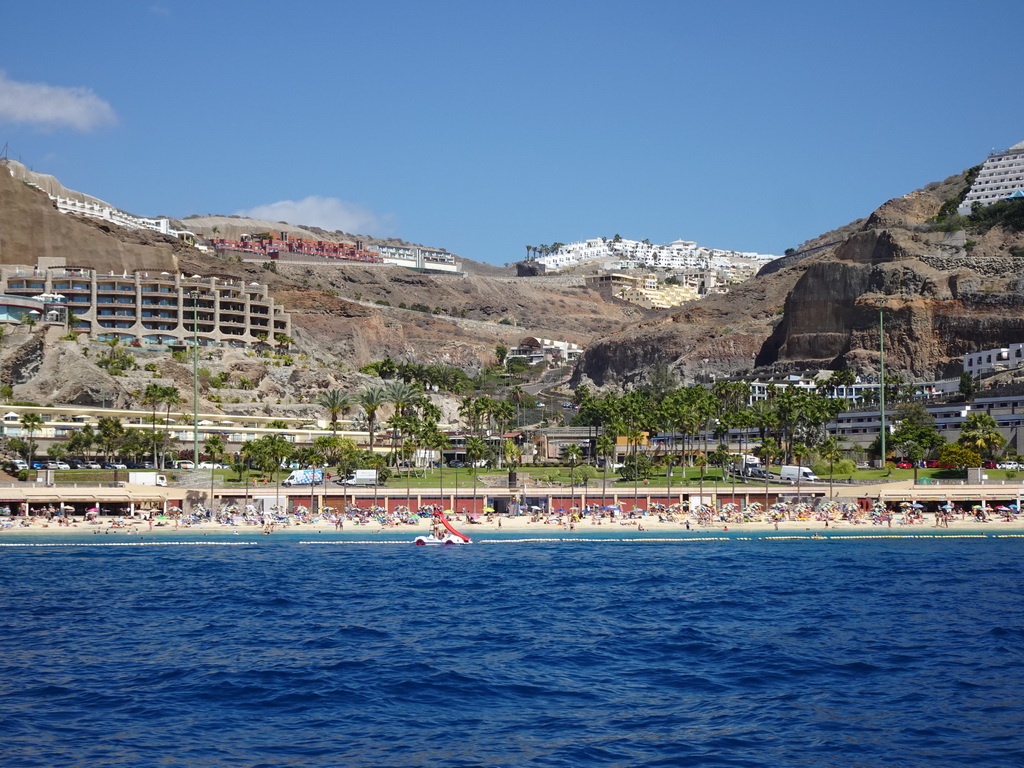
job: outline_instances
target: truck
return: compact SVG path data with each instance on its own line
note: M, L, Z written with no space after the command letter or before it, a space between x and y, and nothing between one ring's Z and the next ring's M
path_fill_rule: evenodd
M797 482L797 481L806 482L820 482L820 480L809 467L790 465L783 465L780 471L780 477L782 481Z
M377 485L378 481L377 469L357 469L348 477L341 482L346 485Z
M759 457L751 454L733 454L731 457L731 466L734 473L741 476L754 476L761 473L751 473L752 469L761 467L761 463Z
M167 480L165 475L152 472L138 472L130 471L128 474L128 482L134 484L167 487Z
M282 481L282 485L288 486L305 485L311 485L324 482L323 469L297 469L292 471L288 477Z

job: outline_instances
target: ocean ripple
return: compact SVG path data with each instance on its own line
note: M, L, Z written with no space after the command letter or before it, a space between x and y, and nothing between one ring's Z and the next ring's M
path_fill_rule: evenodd
M4 714L3 766L421 766L921 766L1024 766L1018 713L1024 690L1023 540L877 540L799 543L730 540L699 542L557 541L451 548L308 546L284 534L241 547L76 547L7 549L0 560L0 709Z

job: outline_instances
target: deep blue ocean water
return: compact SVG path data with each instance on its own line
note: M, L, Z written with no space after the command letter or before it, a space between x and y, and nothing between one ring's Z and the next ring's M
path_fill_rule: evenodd
M361 544L359 535L278 534L228 539L229 545L0 547L0 766L597 766L1024 766L1024 539L931 539L656 541L511 541L495 536L468 547L426 548L403 544Z

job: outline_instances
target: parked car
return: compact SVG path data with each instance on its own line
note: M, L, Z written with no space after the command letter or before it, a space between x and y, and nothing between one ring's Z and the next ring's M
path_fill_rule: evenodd
M459 461L450 461L447 465L451 468L462 468L465 466L463 462Z
M985 460L982 465L982 468L987 469L993 469L997 468L996 462L992 460Z
M193 461L179 461L174 463L174 467L177 469L188 470L195 469Z
M913 469L913 465L911 461L903 460L896 464L896 467L902 469Z
M212 462L202 462L198 465L200 469L224 469L228 466L222 463Z
M1017 470L1021 468L1021 465L1016 461L1003 461L998 464L997 468L1004 470Z
M116 462L105 462L102 466L103 469L120 470L127 469L127 467L124 463Z
M90 461L85 463L84 467L85 469L96 470L103 468L101 464L95 461Z

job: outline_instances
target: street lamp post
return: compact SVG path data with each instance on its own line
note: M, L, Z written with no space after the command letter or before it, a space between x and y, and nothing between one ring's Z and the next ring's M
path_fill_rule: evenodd
M880 438L881 458L882 468L885 469L887 456L886 451L886 426L885 383L884 338L884 323L883 314L885 302L883 298L879 305L879 317L880 339L879 343L880 357L880 374L879 391L880 413Z
M194 398L193 445L193 469L197 469L199 465L198 429L198 309L199 291L191 291L189 295L193 301L193 368Z

